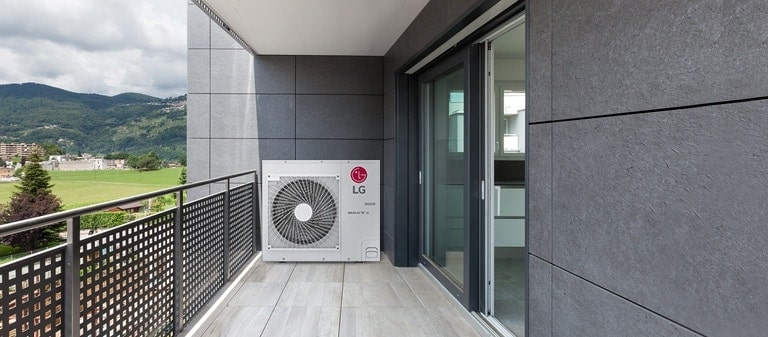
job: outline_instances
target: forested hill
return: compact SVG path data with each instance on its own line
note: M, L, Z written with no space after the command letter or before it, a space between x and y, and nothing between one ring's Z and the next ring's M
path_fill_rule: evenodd
M140 154L153 151L165 160L178 160L185 151L186 145L186 95L173 98L163 99L136 93L126 93L114 96L76 93L45 85L32 83L0 85L0 142L55 143L68 153L74 154L86 152L96 155L103 155L116 152L126 152Z

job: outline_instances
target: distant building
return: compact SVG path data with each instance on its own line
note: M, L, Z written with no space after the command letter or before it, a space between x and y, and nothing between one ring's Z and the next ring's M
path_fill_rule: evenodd
M0 159L10 160L12 158L17 156L22 158L26 158L36 151L40 150L40 148L37 144L33 143L29 144L25 143L0 143Z

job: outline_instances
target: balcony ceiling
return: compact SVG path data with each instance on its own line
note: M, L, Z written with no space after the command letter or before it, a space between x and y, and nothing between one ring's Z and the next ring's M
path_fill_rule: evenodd
M429 1L427 0L235 0L203 0L207 5L259 55L336 55L383 56Z

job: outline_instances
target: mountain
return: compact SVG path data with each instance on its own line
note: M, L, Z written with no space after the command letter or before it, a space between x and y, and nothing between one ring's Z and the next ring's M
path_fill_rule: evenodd
M177 161L186 150L186 95L173 98L162 99L137 93L125 93L113 96L76 93L45 85L33 83L0 85L0 142L55 143L68 153L90 153L96 155L103 155L116 152L125 152L141 154L153 151L165 160Z

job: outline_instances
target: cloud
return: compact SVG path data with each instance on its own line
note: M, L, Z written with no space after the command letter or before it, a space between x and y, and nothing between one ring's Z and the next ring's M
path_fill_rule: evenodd
M127 92L138 92L160 97L176 96L186 93L186 26L187 0L70 0L66 1L34 0L15 1L11 0L2 0L0 15L0 83L36 82L56 86L71 91L112 95Z

